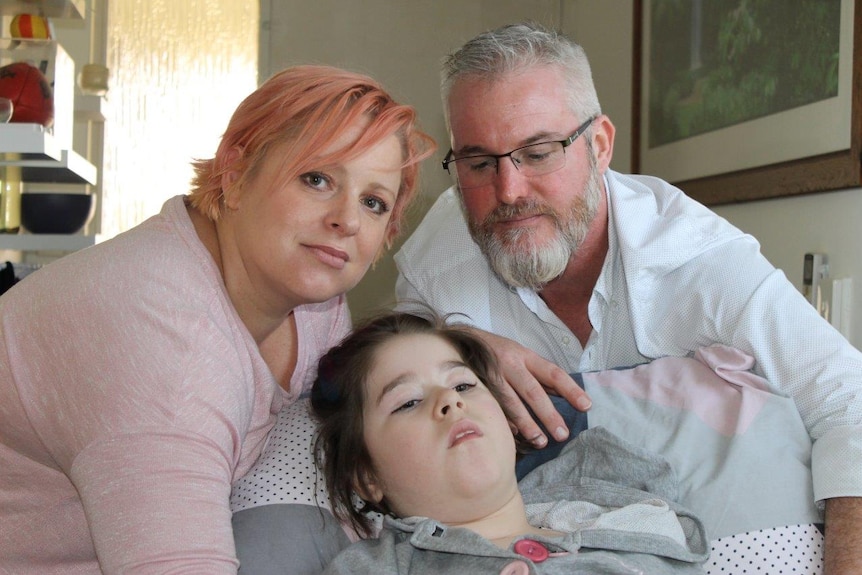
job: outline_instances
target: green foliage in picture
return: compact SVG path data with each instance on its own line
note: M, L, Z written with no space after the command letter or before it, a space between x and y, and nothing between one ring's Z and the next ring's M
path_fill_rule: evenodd
M653 0L651 4L649 62L649 146L654 147L837 96L841 0Z

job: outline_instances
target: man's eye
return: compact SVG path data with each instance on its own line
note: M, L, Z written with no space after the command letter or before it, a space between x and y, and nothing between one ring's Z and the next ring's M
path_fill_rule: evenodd
M469 168L472 171L480 172L489 170L494 168L495 162L493 158L487 157L481 157L479 158L473 158L466 161Z
M540 164L549 160L557 150L556 146L552 143L544 143L522 149L521 160L522 161L528 164Z
M543 161L547 159L550 155L550 153L541 153L537 152L535 153L531 153L526 156L526 161L530 163L538 163Z
M464 382L466 383L461 383L456 385L453 389L457 392L462 393L468 391L476 386L476 384L474 383L468 383Z

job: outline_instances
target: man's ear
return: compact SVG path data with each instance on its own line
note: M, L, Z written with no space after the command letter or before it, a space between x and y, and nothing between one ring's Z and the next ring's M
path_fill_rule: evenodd
M607 115L603 114L594 120L592 129L593 135L593 145L596 157L597 167L600 174L604 174L609 167L613 154L615 131L615 127Z
M240 172L234 169L230 169L221 175L221 185L225 206L231 209L236 209L239 207L241 194L237 193L236 183L240 178ZM233 147L228 150L223 159L223 165L232 166L238 162L242 155L242 149L238 147Z
M377 504L383 500L384 495L382 487L372 472L366 471L358 471L357 475L354 479L353 484L354 491L364 500Z

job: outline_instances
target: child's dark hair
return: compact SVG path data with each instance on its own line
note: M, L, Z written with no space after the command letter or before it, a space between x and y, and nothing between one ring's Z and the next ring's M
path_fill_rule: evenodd
M444 319L429 313L427 317L404 313L393 312L373 318L359 326L337 346L329 350L320 360L317 378L313 385L311 400L312 412L321 424L315 446L315 462L324 473L327 489L335 516L342 521L349 522L361 536L372 535L373 525L366 512L375 511L385 514L390 512L385 503L366 502L366 506L359 511L353 501L356 482L364 483L375 476L371 458L365 444L363 430L363 410L365 403L365 381L374 364L376 352L383 344L400 335L425 334L440 337L455 348L460 357L498 401L509 419L509 412L503 401L499 386L499 372L495 355L480 339L463 326L446 324ZM519 450L527 445L516 438Z

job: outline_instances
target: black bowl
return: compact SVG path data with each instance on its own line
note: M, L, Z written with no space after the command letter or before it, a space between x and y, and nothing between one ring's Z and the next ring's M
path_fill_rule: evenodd
M73 234L78 232L86 225L93 215L95 206L93 194L71 193L33 193L21 194L21 224L28 232L36 234Z

